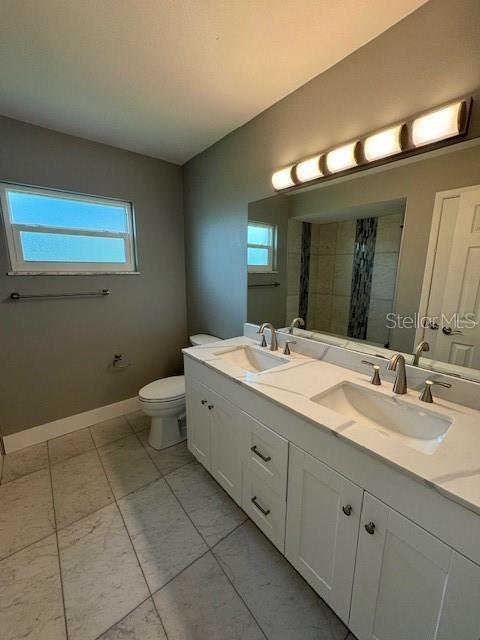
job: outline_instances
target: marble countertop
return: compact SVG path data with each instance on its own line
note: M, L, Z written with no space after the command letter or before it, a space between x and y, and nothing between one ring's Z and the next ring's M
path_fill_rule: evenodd
M418 401L418 391L411 391L401 396L393 394L391 383L385 382L379 387L371 387L368 376L330 363L295 353L287 358L288 362L269 370L252 374L220 357L219 353L246 345L265 353L253 339L242 336L220 342L184 349L184 354L202 363L247 388L307 420L319 428L333 432L344 440L414 476L467 508L480 514L480 412L465 406L436 398L434 404L426 404ZM395 436L363 425L317 403L310 399L343 382L348 382L391 398L394 402L413 405L420 410L447 417L453 421L444 438L430 455L417 450L405 444ZM277 355L284 357L281 351L276 351Z

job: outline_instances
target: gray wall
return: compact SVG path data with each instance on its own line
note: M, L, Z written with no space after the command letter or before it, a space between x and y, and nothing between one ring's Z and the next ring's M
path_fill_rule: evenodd
M140 387L158 377L180 373L182 368L180 348L187 342L184 279L184 245L181 168L169 163L0 117L0 179L131 200L135 205L140 275L50 276L5 276L8 267L4 237L0 233L0 434L5 435L22 429L135 396ZM38 293L97 290L106 287L113 291L108 298L20 302L7 301L11 291ZM130 368L117 372L108 367L116 350L121 350L132 363Z
M190 330L211 332L224 338L239 334L247 315L246 227L249 202L270 196L273 192L270 181L272 170L308 155L331 147L462 95L474 92L478 87L480 75L480 2L476 0L432 0L383 34L190 161L184 168L184 189L186 224L187 293ZM475 104L471 127L472 135L479 135L479 105Z
M248 210L248 221L256 221L269 223L277 226L277 261L275 273L248 273L248 321L257 324L267 321L272 323L277 327L286 325L287 265L287 248L289 207L288 198L282 195L250 204ZM274 282L279 283L278 287L258 286Z

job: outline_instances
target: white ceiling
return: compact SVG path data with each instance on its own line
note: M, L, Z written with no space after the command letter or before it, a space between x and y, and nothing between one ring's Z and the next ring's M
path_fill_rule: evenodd
M2 0L0 18L0 114L181 164L375 37L422 4L426 0Z

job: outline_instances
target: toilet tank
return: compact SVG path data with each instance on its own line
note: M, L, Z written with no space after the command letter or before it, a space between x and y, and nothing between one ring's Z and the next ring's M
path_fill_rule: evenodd
M222 339L211 335L205 334L197 334L189 337L190 342L192 346L204 345L210 343L216 342Z

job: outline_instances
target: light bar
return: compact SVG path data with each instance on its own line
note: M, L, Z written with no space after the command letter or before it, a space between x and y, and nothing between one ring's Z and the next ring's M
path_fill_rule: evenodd
M322 178L327 179L329 175L344 171L397 154L403 153L430 144L467 133L472 98L465 98L420 116L410 118L397 124L324 153L320 153L274 172L272 176L272 186L278 191Z
M465 101L460 101L451 105L434 111L418 118L413 121L412 128L412 141L415 147L421 146L458 135L462 126L461 119L461 115Z
M402 125L398 125L367 137L364 142L363 148L365 157L367 161L374 161L398 153L402 150L401 145L401 135Z
M357 165L357 161L355 157L355 148L357 143L354 142L335 149L329 152L326 157L326 164L329 172L334 173L351 168Z
M303 161L297 164L295 170L297 179L301 182L306 182L314 179L323 176L319 163L320 161L321 155L318 155Z
M292 174L293 165L276 171L272 176L272 184L275 189L278 190L284 189L293 186L295 183L293 179Z

